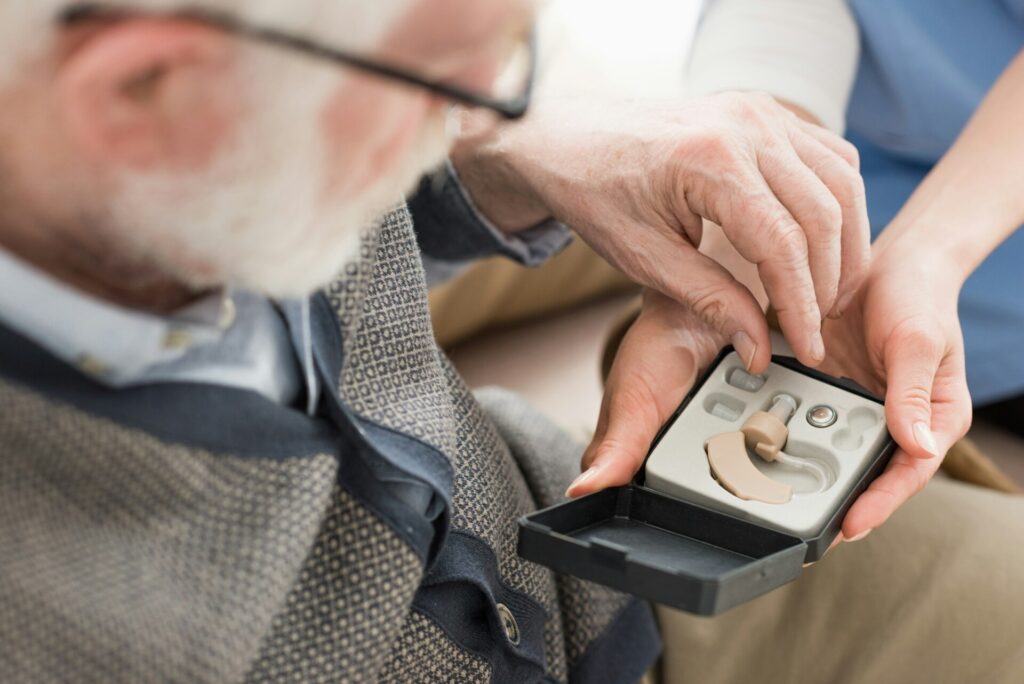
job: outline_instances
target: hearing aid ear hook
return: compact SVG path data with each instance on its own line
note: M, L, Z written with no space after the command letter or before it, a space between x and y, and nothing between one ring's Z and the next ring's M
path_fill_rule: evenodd
M828 476L824 468L813 461L793 457L781 451L788 438L787 424L797 408L797 401L791 395L781 394L776 396L768 412L760 411L751 415L739 431L723 433L709 439L705 445L710 466L717 480L729 491L741 499L777 504L787 503L792 498L792 487L768 477L754 466L747 453L748 447L767 462L775 461L811 473L818 482L817 492L823 491L828 485Z

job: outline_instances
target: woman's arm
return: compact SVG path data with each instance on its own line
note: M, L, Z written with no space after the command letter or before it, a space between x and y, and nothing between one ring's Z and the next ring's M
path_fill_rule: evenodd
M1002 73L954 144L920 185L876 242L875 253L897 258L923 253L954 273L960 285L994 249L1024 222L1024 127L1021 116L1024 111L1024 54L1023 50Z
M825 332L829 357L825 371L845 374L886 395L886 412L889 429L903 449L895 455L887 471L876 479L848 513L843 528L847 538L863 534L884 522L893 511L928 482L939 466L942 454L971 426L971 403L966 381L963 343L957 313L957 299L964 280L1024 219L1024 128L1020 124L1020 113L1024 107L1024 56L1022 52L1003 73L952 147L921 184L873 246L872 268L853 305L841 319L828 321Z

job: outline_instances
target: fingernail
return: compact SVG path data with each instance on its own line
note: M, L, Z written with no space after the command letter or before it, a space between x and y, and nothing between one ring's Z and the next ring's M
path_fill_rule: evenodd
M732 344L743 361L749 373L757 350L757 346L753 341L743 330L737 332L731 337Z
M865 539L871 532L873 530L869 528L861 533L851 538L844 540L850 542L855 542Z
M810 355L813 361L821 363L825 357L825 351L824 342L820 332L818 330L811 339Z
M596 466L592 466L582 473L570 484L565 493L565 496L571 498L571 491L585 482L589 480L596 474L598 467Z
M932 432L927 424L923 422L914 423L913 429L916 440L921 448L928 452L931 456L938 456L938 449Z

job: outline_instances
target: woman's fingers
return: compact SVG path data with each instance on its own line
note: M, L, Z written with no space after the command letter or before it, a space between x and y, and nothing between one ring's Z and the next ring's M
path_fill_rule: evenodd
M893 330L890 334L884 350L884 359L887 387L885 401L887 424L894 439L909 455L919 458L935 458L943 455L933 430L932 409L932 392L935 379L946 352L944 340L939 339L933 331L910 321Z
M844 520L843 537L849 540L860 537L882 524L904 503L924 488L940 467L942 458L951 446L966 433L970 426L971 402L963 369L963 358L960 349L955 347L948 354L944 354L931 385L929 410L936 450L941 456L937 458L922 458L902 448L898 449L883 474L875 480L853 505ZM913 369L908 366L898 382L913 381ZM920 378L925 377L927 364L922 364ZM900 420L914 420L914 415Z
M842 530L843 537L848 540L859 538L882 524L902 505L925 486L938 469L942 459L921 459L910 455L902 449L898 449L884 472L870 484L867 490L859 497L845 517Z
M582 460L583 473L568 487L567 496L578 497L607 487L626 484L641 467L656 434L672 414L695 380L700 369L708 364L725 340L682 306L653 294L647 298L662 298L660 304L648 306L623 340L608 378L597 431Z

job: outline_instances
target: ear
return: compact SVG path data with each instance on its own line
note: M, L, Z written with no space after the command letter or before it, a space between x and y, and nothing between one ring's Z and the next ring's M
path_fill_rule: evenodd
M202 167L225 144L240 115L239 88L231 39L216 30L182 20L129 19L97 28L64 55L58 67L56 82L58 100L72 139L87 156L100 163L138 170L178 170Z

